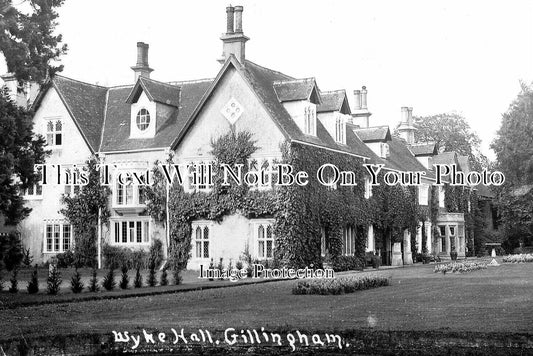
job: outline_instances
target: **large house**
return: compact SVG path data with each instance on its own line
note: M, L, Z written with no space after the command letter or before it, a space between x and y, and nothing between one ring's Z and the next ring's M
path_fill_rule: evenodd
M434 143L415 145L412 108L402 108L398 137L394 137L387 126L372 127L365 86L355 91L353 99L349 99L345 90L321 91L315 78L295 78L249 61L246 51L247 38L242 29L242 6L228 6L227 11L227 30L221 38L223 51L220 70L213 79L164 82L151 79L148 58L148 44L137 42L138 55L136 65L132 67L133 81L122 86L104 87L57 75L40 94L34 105L35 131L45 137L51 154L47 162L67 168L82 164L93 155L103 163L116 165L118 170L149 170L156 160L165 161L172 152L175 163L208 162L212 160L210 141L232 129L253 132L258 148L251 158L270 166L281 157L280 143L287 141L360 158L365 161L383 165L386 171L427 171L418 190L418 203L426 207L430 200L429 188L434 182L431 161L443 159L436 151ZM237 260L247 245L253 257L270 258L275 247L272 218L250 219L238 214L224 216L223 221L197 220L192 222L192 256L187 267L194 269L214 256ZM76 194L78 186L49 184L44 186L38 185L25 192L26 204L34 210L19 226L25 244L37 262L48 261L50 257L71 249L74 241L72 227L60 212L62 194ZM156 223L147 213L142 189L137 186L124 186L114 183L109 204L112 213L109 224L100 227L101 238L110 245L147 249L154 239L161 240L166 254L169 244L168 231L164 224ZM467 247L463 213L448 213L444 208L444 189L439 189L438 231L430 221L421 222L416 238L417 250L448 256L453 245L462 257ZM383 246L376 247L373 227L369 225L366 250L381 255L385 263L396 265L413 263L409 231L405 231L403 243L387 241ZM185 184L184 191L191 192L201 188ZM422 246L422 225L425 230L426 246ZM368 198L372 193L369 185L365 191ZM350 248L345 248L343 253L350 254Z

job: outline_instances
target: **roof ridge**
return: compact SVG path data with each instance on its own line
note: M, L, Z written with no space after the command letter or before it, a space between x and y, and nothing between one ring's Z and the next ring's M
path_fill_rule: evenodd
M54 74L54 78L57 77L58 77L69 80L75 82L100 88L104 89L108 89L108 87L90 83L75 79L58 74Z
M120 85L112 86L106 89L109 89L107 90L116 89L123 89L127 88L134 87L134 84L125 85L124 83L124 85Z
M170 84L166 82L164 82L157 80L145 77L139 77L139 80L143 81L144 80L145 80L157 83L158 84L162 84L172 88L175 89L178 87L175 85Z
M334 93L338 92L342 92L346 93L346 89L337 89L337 90L321 91L319 92L322 94Z
M272 82L273 85L280 84L297 83L301 83L311 81L317 82L315 77L306 77L308 78L303 78L288 80L277 80Z
M181 84L191 84L208 82L212 82L215 78L203 78L201 79L186 80L180 81L171 81L166 83L169 85L174 86L178 86Z
M268 71L273 72L286 77L289 78L295 79L295 78L291 76L276 70L262 66L254 62L247 59L244 61L247 62L251 64L261 68Z

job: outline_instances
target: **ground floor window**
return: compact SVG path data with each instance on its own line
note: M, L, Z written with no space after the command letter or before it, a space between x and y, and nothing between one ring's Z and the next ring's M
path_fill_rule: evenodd
M121 220L119 221L114 221L113 228L114 244L144 244L149 243L149 220Z
M257 243L257 257L263 259L267 258L268 259L274 257L274 247L275 249L274 240L273 225L273 221L269 220L259 221L254 222L253 226L254 232L254 236Z
M193 245L195 249L195 254L193 255L197 258L209 258L209 245L210 229L208 223L202 222L192 223Z
M351 225L347 225L343 230L343 239L342 254L346 256L352 256L354 255L355 247L355 234L354 227Z
M73 245L73 234L72 225L67 223L59 222L45 222L45 232L44 239L45 237L44 252L47 253L62 253L67 251L71 249Z

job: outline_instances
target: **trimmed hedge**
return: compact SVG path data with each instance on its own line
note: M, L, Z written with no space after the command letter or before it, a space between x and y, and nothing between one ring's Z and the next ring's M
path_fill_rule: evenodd
M301 280L293 287L292 294L301 295L319 294L320 295L336 295L348 293L384 286L390 285L390 277L374 275L361 276L343 277L331 279L317 279Z

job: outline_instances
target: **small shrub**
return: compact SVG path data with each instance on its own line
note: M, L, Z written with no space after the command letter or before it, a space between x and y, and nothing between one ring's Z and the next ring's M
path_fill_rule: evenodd
M0 236L0 266L2 263L7 271L11 271L20 265L23 259L23 249L21 241L20 234L18 231L11 231L5 236Z
M67 268L73 266L75 261L75 257L73 252L69 250L69 251L62 253L56 255L57 261L57 266L60 268Z
M12 273L12 276L10 280L11 285L9 289L9 292L12 293L17 293L18 291L18 283L17 278L18 270L19 269L15 268Z
M168 281L167 268L165 267L162 272L160 278L160 284L161 286L165 286L168 285Z
M33 261L33 256L31 256L30 250L29 248L27 249L23 249L23 257L22 262L26 267L30 267Z
M209 269L212 270L214 269L214 265L213 258L211 258L210 262ZM213 278L209 278L209 281L214 281L214 279Z
M109 291L113 290L116 286L116 282L114 277L114 269L109 269L107 274L105 275L103 280L102 285L105 289Z
M56 295L59 291L60 290L60 286L62 282L60 274L56 266L52 265L53 266L49 269L49 273L47 281L47 290L48 294L52 295Z
M318 279L300 280L293 288L292 293L298 295L318 294L321 295L337 295L354 292L367 289L390 285L390 277L373 275L361 276L343 277L331 279Z
M335 272L347 271L352 270L362 270L364 265L364 257L362 258L358 256L336 256L332 257L331 264L332 262L332 267Z
M236 262L236 269L241 270L243 269L243 262L239 260L239 261Z
M142 277L140 271L140 267L137 267L136 270L136 272L134 280L134 287L137 288L141 288L143 283L142 282Z
M38 274L38 269L36 264L34 271L32 273L31 278L27 286L27 290L29 294L34 294L38 293L39 289Z
M70 287L73 293L81 293L84 288L84 285L82 281L81 280L81 276L77 268L76 268L75 272L71 279L71 287Z
M182 284L182 280L181 271L177 268L173 270L173 280L175 285L178 285Z
M148 259L148 255L149 256L147 252L142 250L136 250L132 252L131 257L131 265L129 266L131 269L135 269L139 268L141 269L146 268Z
M223 265L223 258L220 258L219 263L217 267L217 268L219 271L219 280L223 280L222 276L222 272L224 268Z
M127 248L116 246L112 246L107 244L103 246L102 252L104 259L104 267L108 269L119 269L123 266L127 266L131 263L132 257L132 251Z
M128 270L127 266L124 265L121 270L122 274L120 284L120 288L123 289L127 289L128 287L129 281Z
M445 275L447 272L456 273L464 273L487 268L487 263L483 261L477 262L473 262L466 261L462 262L456 262L444 263L436 265L435 264L434 273L441 272Z
M518 263L533 262L533 254L526 253L528 254L517 254L505 256L503 259L503 262Z
M92 272L92 276L90 281L89 288L88 286L90 292L98 292L100 288L98 282L97 276L97 272L95 268L93 268Z
M155 268L159 267L163 260L163 253L162 244L161 240L157 239L154 239L150 247L149 254L148 266L154 265L154 269Z
M149 273L147 281L147 285L151 287L154 287L156 284L156 277L155 266L152 264L151 264L149 269Z

